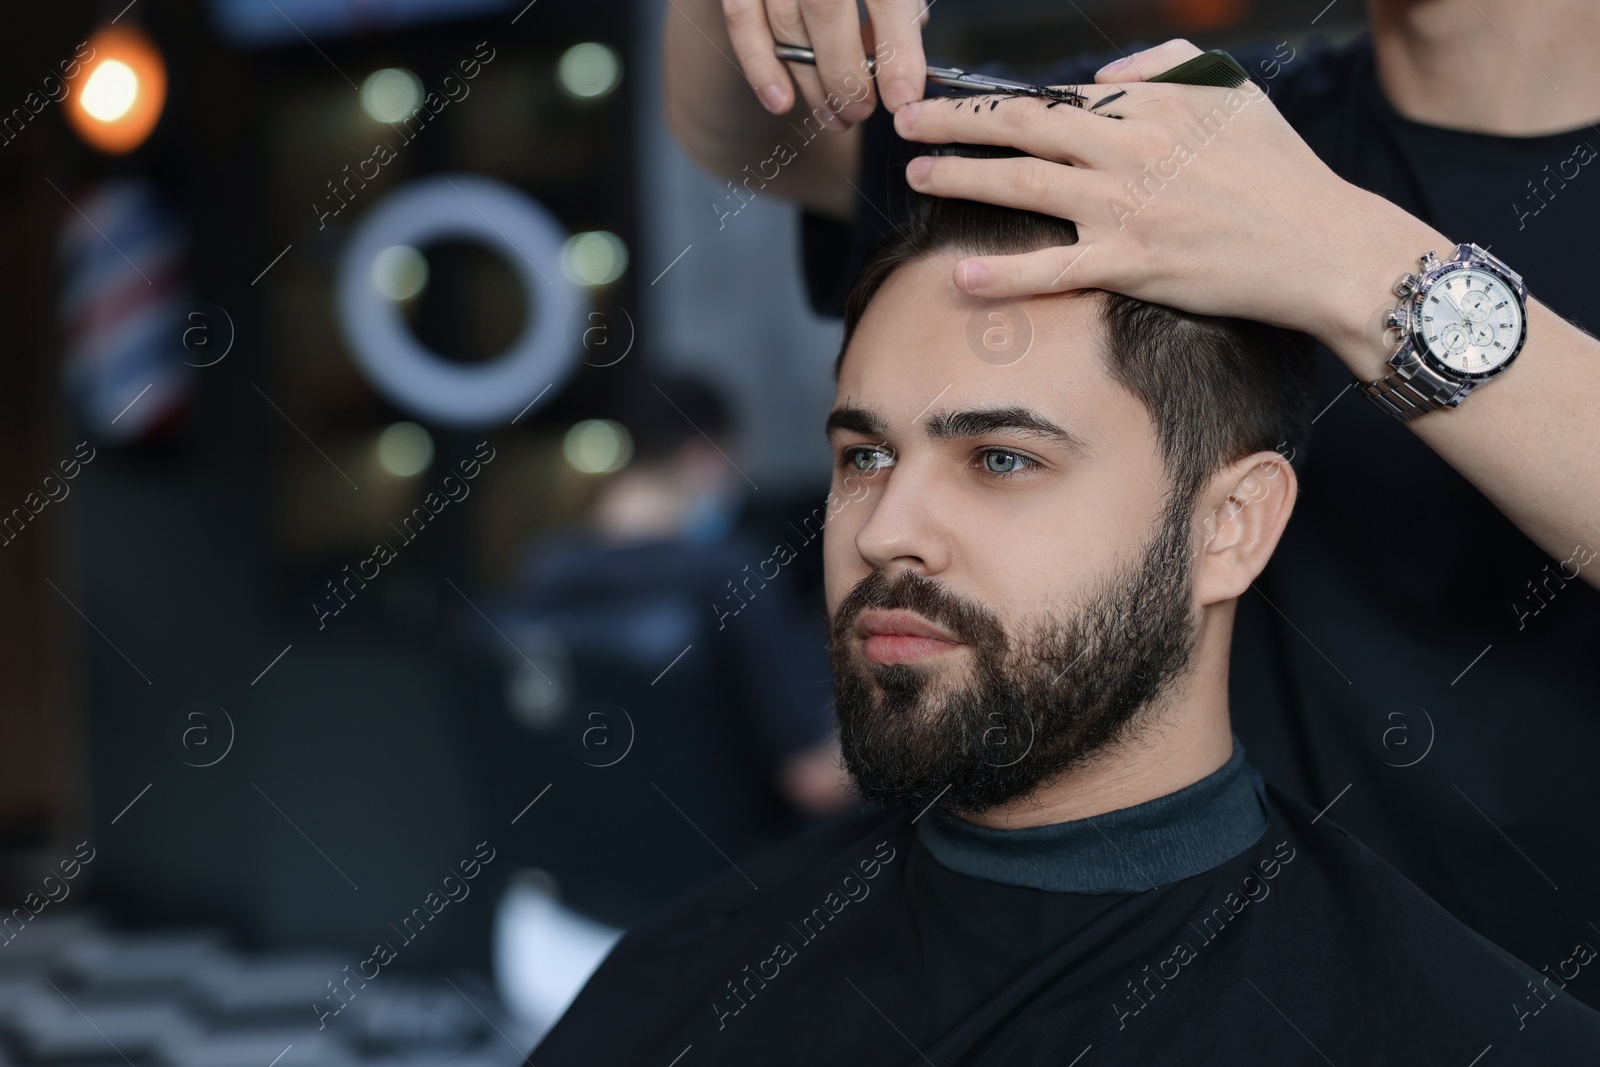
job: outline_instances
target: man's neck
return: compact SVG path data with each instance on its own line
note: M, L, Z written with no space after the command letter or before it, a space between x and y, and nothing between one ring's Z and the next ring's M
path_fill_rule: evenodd
M1600 65L1594 62L1591 44L1600 33L1600 6L1580 0L1369 0L1368 7L1378 80L1385 95L1398 112L1413 121L1448 128L1508 136L1529 136L1575 129L1600 120Z

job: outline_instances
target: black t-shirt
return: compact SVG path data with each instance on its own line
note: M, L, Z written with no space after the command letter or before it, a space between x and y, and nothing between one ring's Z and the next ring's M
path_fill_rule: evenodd
M1334 822L1262 785L1237 746L1229 766L1176 794L1086 820L1019 831L987 830L940 813L861 814L739 865L621 940L529 1061L546 1067L580 1064L846 1064L1022 1067L1033 1064L1468 1064L1490 1049L1500 1063L1592 1064L1600 1054L1600 1015L1563 992L1561 974L1542 976L1456 921ZM1588 944L1573 949L1562 974L1576 973L1596 956Z
M1538 968L1567 957L1575 940L1596 936L1594 898L1600 890L1600 656L1600 593L1574 574L1599 564L1600 529L1552 560L1409 429L1348 388L1353 376L1331 351L1318 345L1317 420L1296 462L1302 487L1294 515L1262 577L1239 600L1230 674L1234 727L1269 780L1319 809L1333 801L1341 823L1457 916ZM1316 40L1294 52L1275 44L1233 52L1315 151L1340 176L1397 204L1453 239L1486 246L1525 277L1531 294L1570 321L1591 327L1598 312L1587 256L1600 240L1600 198L1584 187L1600 136L1594 128L1530 137L1505 137L1434 128L1400 117L1379 90L1368 36L1336 48ZM802 215L808 286L818 311L839 315L849 284L890 225L884 216L904 187L903 163L918 151L894 135L890 116L879 110L866 124L860 187L867 198L853 226ZM1518 443L1465 407L1427 417L1469 422L1517 461ZM1041 81L1082 84L1112 55L1066 63ZM1570 993L1600 1006L1600 976L1574 980ZM1521 461L1530 482L1546 475Z

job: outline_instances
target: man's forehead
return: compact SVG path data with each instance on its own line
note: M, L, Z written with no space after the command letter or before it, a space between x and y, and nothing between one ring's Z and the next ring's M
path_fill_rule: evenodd
M951 370L975 360L980 365L1037 373L1097 362L1106 336L1099 290L1076 290L1006 299L976 297L959 290L951 279L958 257L948 252L908 259L890 272L867 304L853 332L840 365L840 380L852 364L890 362L898 372L913 355L920 362L946 363Z
M1081 294L1055 294L1009 301L986 300L963 293L949 282L955 256L939 256L905 263L886 280L857 324L841 365L835 409L826 426L830 437L842 429L881 439L909 429L941 441L1002 430L1060 444L1084 454L1092 453L1084 412L1106 402L1115 385L1106 374L1101 356L1104 334L1098 301Z

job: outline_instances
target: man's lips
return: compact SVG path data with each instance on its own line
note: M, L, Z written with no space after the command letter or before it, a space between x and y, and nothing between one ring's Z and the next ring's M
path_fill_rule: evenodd
M859 615L856 624L857 634L865 638L877 634L922 637L954 644L962 643L955 636L907 611L887 611L880 609L868 609Z
M856 622L856 634L863 639L863 653L869 660L879 663L907 662L958 649L964 644L953 635L909 612L870 609L861 613Z

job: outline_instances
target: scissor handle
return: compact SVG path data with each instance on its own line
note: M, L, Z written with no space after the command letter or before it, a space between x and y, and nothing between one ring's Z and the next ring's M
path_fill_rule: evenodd
M776 55L778 59L815 65L815 58L814 49L807 47L778 43L775 48ZM876 57L866 57L869 73L875 74Z
M1073 91L1032 84L967 72L958 68L927 67L926 74L928 80L947 87L976 92L996 92L1059 99L1080 105L1086 97ZM779 43L774 49L778 59L815 65L815 56L813 48ZM869 75L876 75L876 57L868 56L864 59Z

